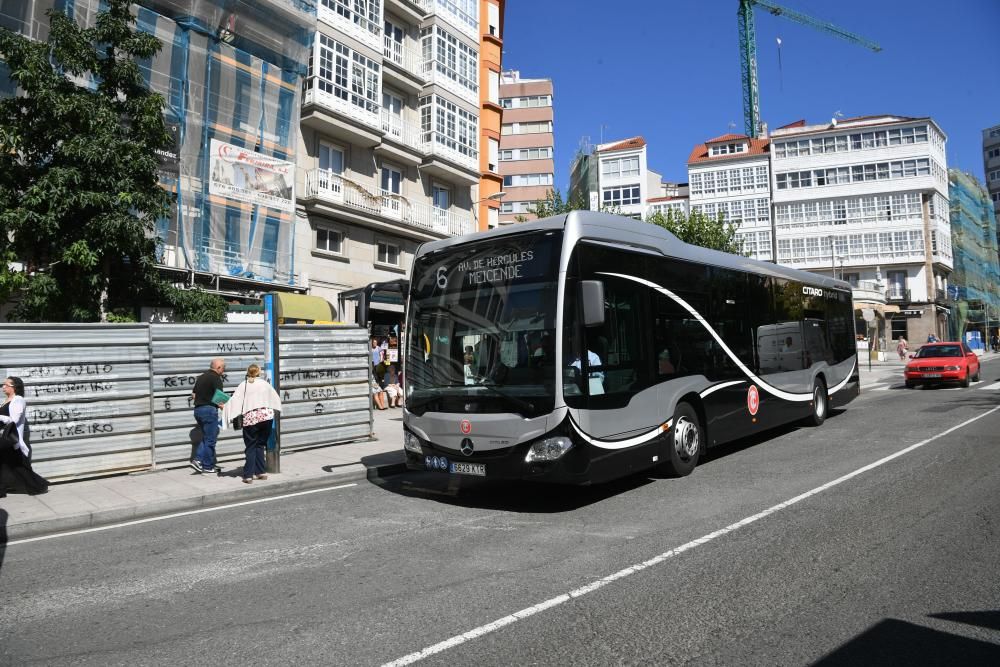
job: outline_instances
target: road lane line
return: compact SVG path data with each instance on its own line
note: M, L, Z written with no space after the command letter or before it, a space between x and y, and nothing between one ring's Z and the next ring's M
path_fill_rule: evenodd
M613 582L632 575L753 523L887 463L1000 410L998 406L977 416L836 479L727 526L642 562L626 568L576 589L483 625L387 663L381 667L400 667L411 664L489 633L599 589Z
M357 486L356 482L336 486L302 491L264 498L256 499L223 505L174 513L102 526L9 541L5 546L9 546L52 539L103 531L186 516L284 499Z
M992 384L979 387L979 389L990 390L1000 389L1000 382L996 382Z

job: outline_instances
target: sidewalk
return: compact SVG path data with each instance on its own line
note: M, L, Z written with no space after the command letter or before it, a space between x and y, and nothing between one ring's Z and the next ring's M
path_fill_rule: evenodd
M13 493L0 500L0 546L5 528L7 541L45 534L82 529L124 521L266 497L398 473L404 469L404 455L402 449L402 411L398 409L375 411L375 432L377 439L283 453L281 457L281 473L268 475L270 479L243 484L239 473L243 460L222 462L223 472L220 476L198 474L188 467L167 469L93 479L52 484L46 494L35 496Z

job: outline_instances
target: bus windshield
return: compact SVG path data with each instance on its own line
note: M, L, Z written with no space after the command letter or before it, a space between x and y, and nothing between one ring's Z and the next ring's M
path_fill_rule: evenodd
M423 255L414 262L407 322L404 384L407 392L407 407L411 412L516 413L529 418L550 412L554 404L555 362L555 328L558 264L561 241L560 232L537 232L530 234L503 236Z

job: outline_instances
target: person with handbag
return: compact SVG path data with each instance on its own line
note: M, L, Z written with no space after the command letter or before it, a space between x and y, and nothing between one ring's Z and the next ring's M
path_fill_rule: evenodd
M223 408L223 421L225 425L230 425L235 429L242 429L245 446L245 461L241 480L247 484L252 483L253 479L267 480L265 451L272 431L275 413L281 411L282 407L279 395L261 375L260 365L252 364L248 367L245 381L238 386L233 395Z
M20 491L33 495L46 493L48 489L48 481L33 471L31 464L30 429L26 417L26 402L24 398L24 385L22 379L15 377L9 377L4 380L2 389L4 401L0 408L0 424L3 428L0 432L0 498L5 497L7 490Z

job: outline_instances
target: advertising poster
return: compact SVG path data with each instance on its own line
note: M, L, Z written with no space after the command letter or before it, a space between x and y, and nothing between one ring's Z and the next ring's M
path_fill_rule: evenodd
M295 210L293 191L294 164L274 158L240 147L212 139L211 148L210 194L291 212Z

